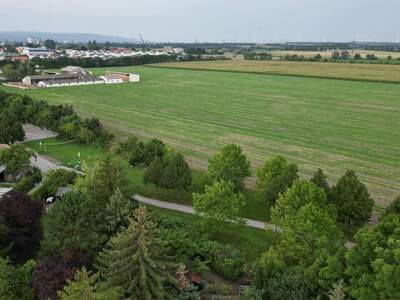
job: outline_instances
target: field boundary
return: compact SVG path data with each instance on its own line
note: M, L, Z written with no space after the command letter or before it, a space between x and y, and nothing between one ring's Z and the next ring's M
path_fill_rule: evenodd
M308 75L294 74L286 74L271 72L260 71L260 72L255 71L233 70L222 70L207 68L197 68L183 67L163 66L159 65L154 65L148 64L150 65L142 65L142 67L152 68L169 69L181 70L196 71L216 72L245 74L262 75L282 76L289 77L306 78L319 79L334 80L349 81L360 82L381 83L396 84L400 84L400 79L399 81L395 80L382 80L366 79L345 77L325 76Z

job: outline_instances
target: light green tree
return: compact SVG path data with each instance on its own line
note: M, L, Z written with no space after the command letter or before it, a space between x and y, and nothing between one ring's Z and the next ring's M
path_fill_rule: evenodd
M133 299L153 300L162 299L172 299L171 288L164 287L166 283L176 284L176 280L168 273L168 267L171 263L163 257L163 245L159 237L159 232L154 224L150 219L145 207L141 207L136 210L133 218L128 228L111 239L106 247L99 255L97 262L97 267L101 274L105 278L107 287L113 287L117 286L121 287L126 294Z
M280 196L271 211L271 221L282 229L277 243L273 246L262 256L261 263L269 272L278 271L283 271L290 266L296 266L300 268L307 279L314 285L315 289L323 290L328 289L343 276L343 266L344 244L342 235L336 224L334 210L327 202L325 194L322 189L307 181L296 181L293 186Z
M244 179L251 175L250 164L246 157L242 152L241 146L230 144L223 147L220 152L213 157L209 160L208 172L211 179L215 181L223 180L227 181L231 181L234 185L236 191L241 191L244 187Z
M235 193L235 187L232 182L223 180L215 182L212 186L206 186L204 194L193 193L193 203L195 212L201 217L201 221L203 228L210 232L215 232L224 226L231 224L235 224L242 223L240 216L241 209L245 206L245 199L243 193Z
M94 273L88 272L84 266L82 269L77 271L74 276L73 280L68 280L62 291L59 291L58 294L60 300L116 300L120 299L120 289L117 287L105 289L101 289L101 287L98 283L99 275L98 273Z
M380 220L377 226L370 228L366 227L361 229L355 236L356 245L347 252L346 257L346 274L349 278L349 293L355 299L365 300L382 299L394 300L400 298L400 215L390 214Z

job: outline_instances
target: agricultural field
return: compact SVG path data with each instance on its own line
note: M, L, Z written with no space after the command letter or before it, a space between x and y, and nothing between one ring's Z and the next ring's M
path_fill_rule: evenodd
M81 115L98 117L118 136L133 134L143 137L159 138L184 153L192 166L204 170L207 166L207 159L226 143L240 144L251 161L254 169L273 155L281 154L298 163L302 175L308 179L317 168L323 168L332 183L349 168L354 168L379 204L386 204L400 193L400 162L398 158L400 146L400 84L364 82L240 73L145 67L125 67L113 69L140 73L143 82L136 84L102 85L30 90L26 91L2 87L6 91L27 94L35 98L46 100L53 104L72 104ZM103 74L106 69L96 69L94 73ZM400 72L393 72L393 77L400 78ZM367 77L375 72L368 70ZM217 68L222 62L215 62ZM253 184L255 180L249 180L249 184Z
M274 75L285 75L305 77L344 79L364 81L368 81L391 82L400 83L400 65L367 64L337 63L301 62L291 61L249 61L236 59L234 60L212 61L204 61L182 62L158 64L154 66L173 68L184 68L188 69L243 72L258 73Z

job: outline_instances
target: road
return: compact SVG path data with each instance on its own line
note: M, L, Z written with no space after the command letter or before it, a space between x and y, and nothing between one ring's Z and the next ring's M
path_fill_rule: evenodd
M63 169L69 171L75 172L81 175L83 175L83 173L77 170L63 166L52 161L40 155L36 152L35 153L36 157L32 156L30 160L32 166L36 167L37 168L43 173L45 173L51 170L58 169Z

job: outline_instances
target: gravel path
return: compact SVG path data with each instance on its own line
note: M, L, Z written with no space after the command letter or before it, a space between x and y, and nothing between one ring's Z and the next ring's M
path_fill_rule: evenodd
M145 204L161 208L172 210L189 214L196 214L192 206L185 205L174 203L162 201L145 197L138 195L134 195L133 198L139 202ZM281 232L281 230L278 226L271 224L245 218L246 226L253 228L260 229L264 229L268 228L274 231Z
M185 213L190 214L196 214L192 206L185 205L174 203L162 201L145 197L138 195L134 195L132 198L139 202L145 204L157 207L171 210ZM269 229L275 232L282 232L282 229L276 225L259 221L248 219L245 218L246 226L253 228L260 229ZM354 242L348 241L344 244L347 248L351 248L356 245Z

